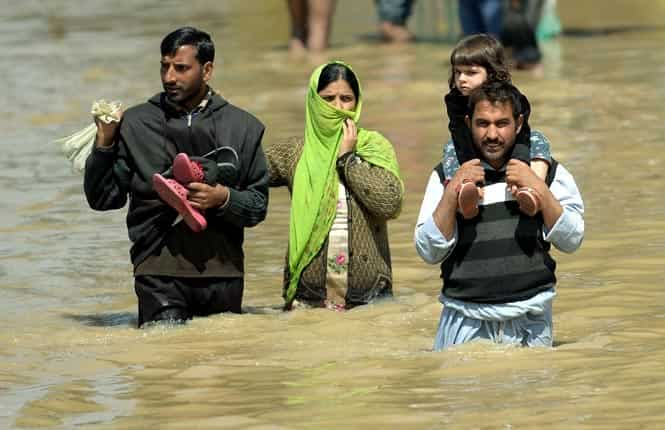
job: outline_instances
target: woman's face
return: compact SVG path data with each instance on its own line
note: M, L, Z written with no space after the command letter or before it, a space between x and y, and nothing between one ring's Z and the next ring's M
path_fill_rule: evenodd
M338 109L350 111L354 111L357 104L357 100L355 95L348 82L342 79L330 83L318 93L321 98Z

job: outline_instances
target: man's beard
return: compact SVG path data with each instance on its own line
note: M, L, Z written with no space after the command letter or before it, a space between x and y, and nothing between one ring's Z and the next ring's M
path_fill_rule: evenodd
M180 105L184 105L189 101L199 96L202 92L202 88L204 88L206 84L202 82L194 89L186 90L180 86L163 86L167 98L173 103Z
M491 162L501 162L505 161L507 153L506 143L498 140L484 140L478 149L481 154L482 154L486 161Z
M182 88L175 86L164 86L163 88L165 92L167 97L170 101L175 103L179 103L185 95L184 91Z

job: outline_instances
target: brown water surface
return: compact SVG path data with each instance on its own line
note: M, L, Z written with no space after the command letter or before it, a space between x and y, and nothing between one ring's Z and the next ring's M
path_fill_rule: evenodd
M615 30L591 32L590 37L568 36L545 44L545 76L539 80L520 72L513 78L533 102L532 126L543 131L553 142L553 153L575 176L586 203L586 239L579 252L569 255L553 252L558 262L558 296L555 302L555 348L527 350L482 344L467 345L439 354L430 351L440 311L438 270L417 258L411 238L424 186L448 136L442 98L446 90L450 46L435 25L416 29L423 42L401 47L383 46L376 40L373 2L340 1L335 21L332 51L319 59L293 59L286 54L287 18L283 1L161 1L124 2L27 0L4 7L0 28L4 85L0 116L1 141L0 188L0 428L215 428L403 428L407 429L462 428L662 428L665 423L665 302L664 298L665 214L662 192L665 140L664 116L665 34L660 28L665 1L609 2L601 11L588 5L602 3L560 1L562 17L580 27ZM123 210L96 214L85 203L80 179L50 141L86 125L91 101L102 96L134 104L159 91L158 44L166 32L182 24L194 24L212 32L218 51L214 84L230 101L256 114L268 126L264 144L302 132L305 88L310 71L324 58L341 58L355 66L365 90L362 126L382 131L394 143L406 182L407 198L401 217L390 224L396 299L342 314L321 310L280 313L283 252L288 229L289 198L284 190L272 191L268 219L246 233L247 274L243 315L217 315L177 328L135 329L136 300L132 285ZM426 23L435 13L432 1L421 0L411 24Z

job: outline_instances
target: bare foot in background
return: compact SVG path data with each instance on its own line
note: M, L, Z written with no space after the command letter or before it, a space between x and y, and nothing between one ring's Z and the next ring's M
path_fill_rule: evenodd
M390 22L385 21L380 24L380 30L384 40L390 43L407 43L413 41L414 37L412 33L408 30L406 26L402 25L395 24Z
M302 57L307 54L307 49L304 42L299 39L294 37L289 40L288 48L290 56L297 57Z
M291 23L291 37L288 44L290 55L300 57L304 55L309 51L317 53L325 51L328 47L332 20L334 13L336 4L336 0L287 0Z
M538 78L544 78L544 67L541 61L537 63L518 63L515 65L515 69L527 72L533 76L531 77Z

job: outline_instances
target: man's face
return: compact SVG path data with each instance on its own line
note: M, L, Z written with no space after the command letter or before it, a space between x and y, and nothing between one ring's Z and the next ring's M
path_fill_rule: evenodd
M160 71L163 87L169 100L189 110L195 106L199 99L205 93L207 82L212 74L212 63L208 62L202 66L196 58L197 51L196 47L189 45L184 45L177 49L173 56L168 55L162 56Z
M511 103L497 103L493 104L488 101L482 101L476 104L471 119L467 118L467 123L470 127L472 134L474 144L485 161L495 168L500 168L507 162L507 158L515 143L515 139L517 134L521 128L523 120L521 114L516 123L513 117L512 107Z

